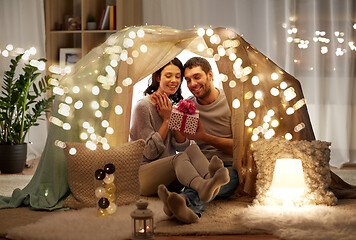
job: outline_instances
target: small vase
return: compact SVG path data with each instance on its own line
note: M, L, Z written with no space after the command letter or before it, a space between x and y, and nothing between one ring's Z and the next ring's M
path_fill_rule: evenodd
M0 169L1 173L21 173L23 170L25 166L27 155L27 145L25 142L24 144L12 145L0 145Z

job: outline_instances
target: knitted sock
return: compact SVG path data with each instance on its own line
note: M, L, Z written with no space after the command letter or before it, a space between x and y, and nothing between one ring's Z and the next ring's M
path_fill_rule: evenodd
M199 221L199 219L198 215L194 213L191 209L187 207L185 197L179 194L173 192L168 195L167 201L169 208L177 219L184 223L194 223Z
M224 167L224 163L223 162L220 158L215 155L211 158L209 165L209 173L205 178L205 179L213 177L216 171L221 168Z
M214 195L215 194L216 194L220 187L221 186L229 182L230 179L228 169L223 167L217 170L212 178L206 179L200 178L202 177L197 177L192 180L190 184L190 187L197 191L199 195L200 200L204 202L207 202L211 200Z
M158 190L157 192L160 199L164 204L163 210L167 216L172 216L173 214L171 210L170 210L168 206L167 199L169 195L170 194L165 185L162 184L158 186Z

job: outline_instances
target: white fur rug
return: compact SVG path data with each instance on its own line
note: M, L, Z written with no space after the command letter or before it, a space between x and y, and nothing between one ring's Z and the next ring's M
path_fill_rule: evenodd
M11 196L14 189L19 188L21 189L25 187L31 179L33 175L19 175L10 174L6 175L0 175L0 195L5 196Z

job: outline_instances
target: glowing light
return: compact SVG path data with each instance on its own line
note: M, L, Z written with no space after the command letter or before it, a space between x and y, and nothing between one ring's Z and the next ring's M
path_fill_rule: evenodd
M87 121L83 122L82 126L84 127L82 128L88 129L90 126L89 122L85 122Z
M114 132L113 128L109 127L106 129L106 132L109 134L113 134Z
M64 123L63 125L63 129L66 130L70 130L71 129L71 125L68 123Z
M62 103L59 105L58 113L64 116L67 116L68 117L70 113L70 106L66 104Z
M109 150L110 149L110 145L106 143L104 144L102 145L104 146L102 146L104 150Z
M273 129L269 129L264 135L264 136L265 139L269 139L273 137L275 135L275 131Z
M264 125L262 125L264 129L268 129L269 128L269 124L266 122L264 123L262 124Z
M295 111L293 107L289 107L288 109L287 107L286 114L288 115L292 115Z
M108 66L105 67L105 69L109 76L115 76L115 71L112 67L108 65Z
M231 53L229 56L229 58L231 61L235 61L237 57L235 53Z
M119 105L118 104L115 108L115 112L117 115L121 115L123 112L123 110L121 106Z
M240 107L240 101L238 99L234 99L232 103L233 108L237 109L238 108Z
M125 78L122 82L123 86L128 86L132 84L132 79L128 77L129 78Z
M133 50L135 51L132 51L132 55L135 59L136 58L139 56L139 52L137 50Z
M110 65L113 67L117 67L118 65L118 61L114 59L110 61Z
M62 127L63 126L63 122L59 119L55 117L51 116L49 119L49 121L55 125Z
M109 103L105 100L101 100L100 102L100 106L104 107L105 108L109 107Z
M292 138L292 134L290 133L286 133L285 136L286 141L287 140L291 140Z
M271 95L276 96L280 95L279 94L279 90L277 88L273 87L273 89L272 87L270 91Z
M268 109L267 115L271 117L275 115L275 114L274 110L270 109L269 111Z
M264 94L260 91L256 91L255 94L255 98L257 99L261 99L263 95Z
M6 47L6 48L8 51L12 51L14 48L12 44L8 44Z
M4 50L3 49L2 54L4 57L8 57L9 55L9 54L8 50Z
M79 101L75 102L74 107L76 109L81 109L83 106L83 102L81 100L77 100Z
M284 94L286 101L289 101L296 97L295 89L292 87L289 88L284 91Z
M101 123L102 127L106 128L109 127L109 122L107 120L103 120Z
M246 96L244 96L246 100L247 98L247 100L252 98L254 96L252 91L248 91L245 95Z
M62 88L58 87L54 87L52 90L54 94L59 95L63 95L64 94L64 90Z
M279 123L278 120L272 120L271 125L273 127L278 127Z
M304 192L306 186L305 184L302 163L300 159L277 159L274 170L273 177L270 189L272 194L274 198L281 199L284 205L292 205L292 200L296 198L301 196Z
M197 48L199 52L203 52L205 48L206 47L202 44L198 44Z
M220 73L218 76L219 81L226 82L228 79L227 75Z
M197 34L202 37L203 35L204 37L205 32L206 31L202 28L200 28L197 30Z
M86 147L91 150L96 150L97 147L96 144L92 143L94 142L88 141L86 143Z
M271 117L269 115L265 115L267 116L264 116L264 122L270 122L271 121Z
M69 153L71 155L75 155L77 152L78 151L74 148L70 148Z
M236 85L236 81L232 80L229 82L229 84L230 88L234 88Z
M123 92L121 91L123 91L121 87L119 87L119 86L115 88L115 92L119 94Z
M74 86L72 89L72 92L75 93L79 93L80 92L80 88L78 86Z
M92 89L92 94L94 95L98 95L100 92L100 90L98 86L93 86Z
M129 32L129 37L132 39L136 38L136 33L134 31L130 31L132 32Z
M137 31L137 36L141 38L143 38L145 34L144 30L140 29Z
M292 41L293 43L293 37L287 37L287 42L291 43Z
M286 89L288 86L286 82L281 82L280 85L281 90L282 89Z
M251 137L252 142L253 141L257 141L259 138L260 137L256 134L253 134Z
M96 101L92 101L91 104L92 109L96 110L97 109L99 108L99 103Z
M98 119L99 118L102 116L102 112L98 110L96 112L95 110L95 115Z
M211 28L208 28L206 31L206 35L208 36L212 36L214 32Z
M88 133L92 134L93 132L94 134L95 130L94 128L90 126L90 128L89 126L87 130L88 132Z
M224 56L226 53L225 49L222 47L218 49L218 53L220 56Z
M250 119L254 119L256 117L256 113L254 111L250 111L252 112L249 112L248 116Z
M297 132L298 132L305 128L305 124L303 122L295 126L294 131Z
M140 46L140 48L141 52L146 53L147 51L147 46L143 44Z
M279 77L277 73L272 73L271 76L272 81L273 80L277 80Z
M246 119L245 122L245 126L251 126L252 124L252 120L250 119Z
M88 138L88 134L83 132L83 133L80 134L80 138L83 140L89 139Z
M258 85L260 82L259 78L257 76L253 76L251 80L253 85Z
M253 105L255 108L259 108L261 104L260 101L256 100L257 101L254 101Z
M293 105L293 109L296 110L297 110L306 104L306 102L304 98L299 100Z

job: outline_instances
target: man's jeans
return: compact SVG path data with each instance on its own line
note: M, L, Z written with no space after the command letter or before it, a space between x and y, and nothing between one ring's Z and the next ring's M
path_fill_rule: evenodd
M228 169L230 178L230 181L226 184L220 187L220 189L217 195L212 198L211 201L215 198L226 198L233 195L234 194L239 182L238 177L237 171L232 168L232 162L224 162L224 166ZM205 211L206 206L206 202L200 201L198 193L194 189L186 187L183 191L182 194L186 197L187 205L188 207L194 211L197 215L201 216L201 213Z

